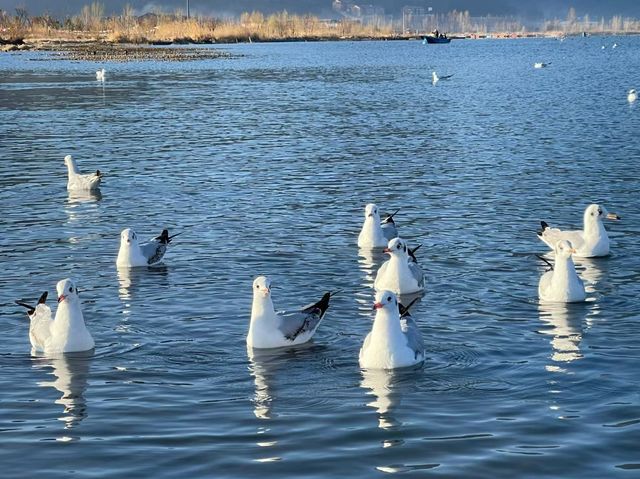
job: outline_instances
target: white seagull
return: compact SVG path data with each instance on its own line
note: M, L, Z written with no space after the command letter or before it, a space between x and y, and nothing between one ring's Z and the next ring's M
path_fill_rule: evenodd
M389 241L388 246L384 251L392 256L379 268L374 284L375 291L386 290L390 290L399 295L404 295L416 293L423 291L424 287L424 276L421 268L416 261L414 253L417 248L410 250L405 241L400 238L396 238Z
M246 339L247 345L251 348L276 348L302 344L310 340L315 333L329 306L329 302L332 295L330 292L325 293L320 301L293 312L276 312L271 298L271 282L266 276L258 276L253 283L253 300L249 330Z
M424 362L424 342L418 326L408 313L408 307L404 309L401 315L396 295L390 291L383 290L376 293L374 307L376 314L371 332L367 335L359 354L359 361L360 367L368 369L391 369L412 366Z
M103 67L102 69L96 71L96 80L99 81L104 82L106 78L106 71Z
M80 173L76 162L71 155L66 155L64 161L68 169L68 176L67 191L95 191L99 189L102 177L102 173L97 169L95 173L89 174L82 174Z
M121 241L116 263L118 267L139 267L155 265L161 262L172 239L180 233L169 236L168 230L164 229L159 236L155 237L144 243L139 244L137 235L132 229L128 228L121 231Z
M358 247L363 248L383 248L387 246L389 240L398 236L397 228L393 218L399 210L389 215L386 215L385 219L381 221L377 205L371 203L366 205L365 210L365 220L358 238Z
M627 96L627 99L629 103L632 103L636 101L638 97L637 93L635 89L630 89Z
M545 68L550 65L551 65L551 62L546 63L544 62L538 62L534 63L534 68L538 69Z
M557 228L550 228L546 222L541 221L542 231L537 233L540 239L547 244L550 248L555 250L555 246L559 240L568 240L576 251L573 256L587 258L605 256L609 254L609 239L605 228L602 222L603 217L612 220L619 220L620 218L616 213L608 213L604 207L597 204L591 204L586 209L584 213L584 225L583 230L571 231L564 231Z
M434 85L440 80L450 79L453 75L454 74L449 75L439 76L438 75L435 71L432 71L432 82Z
M552 268L540 278L538 291L541 302L581 302L585 300L586 296L585 290L583 282L576 273L575 266L571 257L575 250L569 241L565 240L559 240L555 246L555 264L553 265L542 258Z
M47 354L54 354L87 351L93 349L95 345L94 341L85 324L76 287L72 279L63 279L57 283L58 307L53 320L51 310L46 304L47 292L43 293L35 307L17 301L16 303L27 308L30 321L29 335L31 344L35 351Z

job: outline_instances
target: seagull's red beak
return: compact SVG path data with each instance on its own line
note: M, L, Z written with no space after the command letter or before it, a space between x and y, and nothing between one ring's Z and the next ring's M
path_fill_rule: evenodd
M385 248L384 248L383 252L386 253L390 254L391 252L391 250L387 247Z
M383 308L383 304L379 302L376 302L375 304L374 302L373 309L379 309Z
M67 297L63 294L58 297L57 302L59 303L65 300L66 298Z

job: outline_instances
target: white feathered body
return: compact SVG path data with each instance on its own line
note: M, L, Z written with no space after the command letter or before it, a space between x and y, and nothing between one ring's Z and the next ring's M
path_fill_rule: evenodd
M140 267L149 266L148 259L145 257L139 244L136 243L130 244L121 243L116 262L117 267Z
M566 240L570 242L576 250L574 256L586 258L595 257L599 257L608 255L610 250L610 244L607 232L601 221L589 220L585 219L584 229L581 231L564 231L557 228L545 228L540 237L552 250L559 240Z
M581 302L587 299L583 282L579 277L575 269L575 266L571 258L560 258L556 256L556 260L553 270L547 272L541 277L538 290L540 299L545 302Z
M311 329L300 333L292 340L286 338L282 331L282 322L286 320L286 316L282 316L277 313L274 308L271 296L266 297L256 294L253 299L252 309L249 329L246 340L249 347L256 348L275 348L302 344L310 340L316 332L319 322Z
M94 191L99 188L101 181L101 176L96 173L90 174L81 174L74 159L68 156L65 159L68 169L68 176L67 191Z
M389 240L386 238L378 217L371 216L366 218L363 225L360 233L358 237L358 247L363 248L382 248L386 247Z
M398 315L384 308L377 311L372 330L366 337L359 354L359 363L362 368L371 369L392 369L412 366L421 363L424 359L424 350L419 348L415 350L409 346L408 335L421 335L413 320L399 319Z
M116 263L117 267L124 268L152 266L161 263L168 248L168 241L164 241L159 237L155 237L142 244L138 243L137 236L131 229L125 229L121 234L121 240Z
M51 319L52 313L50 308L44 304L38 305L34 313L30 318L30 329L29 334L32 347L35 351L51 354L87 351L93 349L95 345L93 338L86 327L79 302L62 301L57 308L55 319Z
M418 264L410 261L406 258L392 255L391 258L381 265L377 273L374 285L375 291L388 290L393 292L397 295L404 295L416 293L422 291L424 287L424 281L422 275L422 270Z

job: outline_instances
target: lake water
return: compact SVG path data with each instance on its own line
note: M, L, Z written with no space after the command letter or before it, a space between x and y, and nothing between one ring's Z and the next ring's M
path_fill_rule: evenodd
M0 462L4 477L376 477L405 473L409 477L637 477L640 473L640 212L638 208L640 106L626 103L627 89L640 86L640 38L572 38L565 40L459 41L443 46L425 46L418 41L221 45L237 59L183 63L98 64L47 60L39 53L0 55L0 255L1 259ZM356 240L367 202L376 202L384 212L402 208L396 217L403 237L424 247L417 253L426 272L427 292L413 313L424 335L428 356L422 369L392 373L361 372L357 353L372 323L372 280L383 255L359 255ZM554 225L580 227L584 207L598 201L623 218L609 225L612 256L576 262L589 291L587 303L553 308L538 306L537 283L546 266L534 255L548 250L535 236L541 218ZM77 280L86 321L97 343L94 355L49 359L30 355L27 317L14 299L34 299L68 275ZM245 348L254 276L270 275L276 308L290 309L318 300L324 291L340 289L310 346L253 356ZM179 235L161 267L122 274L115 266L120 230L127 226L150 238L166 227ZM82 169L106 172L100 197L69 197L63 156L73 154ZM105 85L96 82L94 71L102 65L108 70ZM455 76L431 85L431 70ZM553 62L549 68L534 70L536 61Z

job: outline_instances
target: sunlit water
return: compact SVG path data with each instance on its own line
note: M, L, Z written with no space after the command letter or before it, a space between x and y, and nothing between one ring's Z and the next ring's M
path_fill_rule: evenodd
M640 86L640 38L600 39L555 40L463 41L428 47L418 42L257 44L220 47L241 57L189 63L96 64L64 61L31 61L42 53L0 56L0 146L1 288L0 463L5 477L226 477L375 477L393 473L450 477L633 477L640 467L640 317L639 106L626 103L626 90ZM393 373L359 371L358 350L371 325L372 283L382 255L359 255L356 242L365 203L374 201L387 211L402 208L397 218L403 236L418 245L429 288L413 313L424 334L428 356L422 369ZM609 226L613 255L577 264L588 288L588 303L563 307L541 307L537 300L537 283L546 266L534 256L547 250L534 234L541 219L562 226L580 226L583 208L596 200L624 218ZM34 298L67 275L77 279L87 323L97 343L95 354L52 359L31 357L25 313L12 300ZM254 276L271 275L276 308L294 308L318 299L324 291L340 289L311 346L248 357L245 345ZM160 268L121 273L114 268L120 230L127 226L150 238L164 227L181 232ZM82 169L106 172L100 197L69 197L63 156L73 153ZM431 85L431 70L455 76ZM108 81L96 83L94 71L104 65ZM550 68L534 70L536 61L553 62Z

